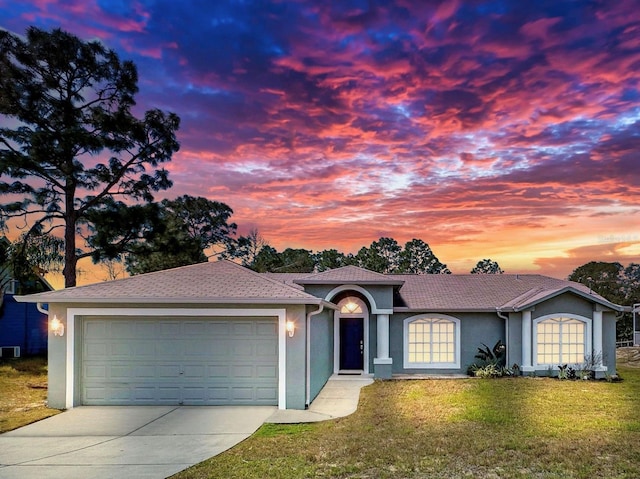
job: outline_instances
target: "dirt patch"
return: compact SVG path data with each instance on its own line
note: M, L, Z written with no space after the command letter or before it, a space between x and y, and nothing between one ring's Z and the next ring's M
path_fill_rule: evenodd
M621 347L616 350L616 354L617 364L636 368L640 368L640 347Z

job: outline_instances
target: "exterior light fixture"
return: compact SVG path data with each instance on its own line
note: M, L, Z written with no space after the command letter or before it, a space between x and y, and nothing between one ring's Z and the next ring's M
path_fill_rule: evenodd
M289 337L293 337L294 336L295 328L295 323L292 321L287 321L286 325L286 329Z
M63 336L64 334L64 324L58 319L56 315L54 315L54 316L50 323L50 327L52 332L53 332L54 336Z

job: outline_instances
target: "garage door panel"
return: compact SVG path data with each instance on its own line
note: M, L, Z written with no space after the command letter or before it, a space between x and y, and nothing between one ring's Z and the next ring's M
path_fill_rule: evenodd
M185 322L183 326L183 332L185 336L192 336L201 337L205 335L207 328L205 323L199 322Z
M255 353L257 357L271 357L277 354L277 341L257 341L255 345Z
M232 387L231 390L232 399L236 401L246 401L248 402L254 399L253 392L254 394L254 388L244 387Z
M106 366L102 365L92 365L86 366L85 364L84 372L84 376L88 378L95 379L104 379L106 376Z
M203 365L185 365L183 369L183 373L185 378L194 378L198 380L206 377L206 367Z
M276 336L277 334L277 324L270 322L256 322L256 331L257 335L261 336L265 336L269 335Z
M228 365L209 365L207 369L207 376L210 378L226 378L230 376L229 367Z
M82 402L89 405L130 404L276 405L278 394L277 318L225 319L216 318L179 320L167 318L85 318L83 331Z
M83 349L84 351L84 355L89 357L96 358L107 358L107 344L103 342L85 342Z
M232 324L232 335L242 337L250 336L254 334L254 323L250 322L242 321L237 321Z
M186 357L200 357L207 358L212 352L212 346L211 341L202 339L194 339L184 342L184 353ZM198 335L198 338L202 337L202 335Z
M180 325L179 321L164 321L159 324L159 331L161 337L173 338L177 337L181 334ZM158 333L152 332L150 337L156 337Z
M262 379L277 379L277 369L275 366L265 365L257 365L256 370L255 377Z
M255 390L256 392L256 399L260 401L277 401L277 389L270 387L263 388L258 386Z
M120 365L111 365L110 371L109 378L117 380L129 380L135 377L139 377L138 370L131 365L126 364Z
M252 378L254 369L252 365L235 365L232 369L232 375L236 378Z
M253 344L244 339L245 340L234 340L232 344L231 351L233 355L240 357L247 358L251 358L253 355Z

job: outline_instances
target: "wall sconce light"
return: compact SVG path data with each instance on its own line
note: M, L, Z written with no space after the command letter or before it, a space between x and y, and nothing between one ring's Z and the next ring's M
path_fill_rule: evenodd
M295 336L294 335L295 327L295 323L292 321L287 321L286 326L286 331L288 332L288 336L291 337Z
M54 315L54 316L50 323L50 327L52 332L53 332L54 336L63 336L64 334L64 324L58 319L56 315Z

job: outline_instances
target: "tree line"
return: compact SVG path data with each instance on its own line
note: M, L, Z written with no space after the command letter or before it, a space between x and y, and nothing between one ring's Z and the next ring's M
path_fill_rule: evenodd
M298 273L322 272L328 270L350 265L361 267L376 272L386 274L451 274L449 267L441 262L427 243L420 239L413 239L401 246L394 238L382 237L367 246L361 247L356 254L339 252L336 248L315 252L302 248L287 248L280 252L274 248L255 230L248 235L239 239L234 248L222 255L237 260L244 266L259 272ZM498 263L489 259L483 259L478 262L470 272L476 274L499 274L503 272Z
M616 304L630 306L640 303L640 264L630 263L626 267L618 262L602 262L592 261L578 267L569 275L568 279L586 285L595 293ZM617 329L617 340L622 341L629 341L633 339L633 313L626 313L618 318L616 325Z

